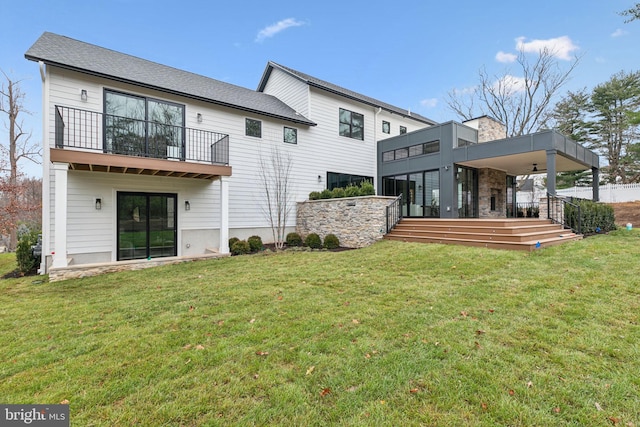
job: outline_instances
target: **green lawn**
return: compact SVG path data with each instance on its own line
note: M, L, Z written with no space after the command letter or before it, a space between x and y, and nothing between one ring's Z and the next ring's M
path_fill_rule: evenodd
M362 250L338 252L290 252L225 258L49 284L36 277L0 280L0 403L57 403L69 400L72 425L145 426L255 425L600 426L640 426L640 231L620 231L530 253L384 241ZM5 272L15 268L11 254L1 256L0 267Z

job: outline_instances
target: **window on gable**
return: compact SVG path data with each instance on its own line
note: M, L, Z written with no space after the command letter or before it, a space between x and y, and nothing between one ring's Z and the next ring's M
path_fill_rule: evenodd
M382 132L388 134L390 133L390 123L386 121L382 121Z
M399 129L399 133L402 134L406 134L407 132L407 128L404 126L400 126Z
M361 140L364 140L364 115L347 110L341 108L339 111L339 135Z
M253 119L247 118L246 117L245 126L245 132L247 136L249 136L261 138L261 122L262 121Z
M288 127L285 126L283 130L283 139L285 143L297 144L297 129Z

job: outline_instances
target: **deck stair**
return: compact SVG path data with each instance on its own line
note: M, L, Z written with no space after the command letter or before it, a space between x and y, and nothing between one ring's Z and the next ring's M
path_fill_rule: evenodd
M385 237L385 239L412 242L452 244L502 249L533 251L533 250L563 243L569 241L580 240L583 236L563 228L561 224L556 224L549 220L531 218L527 219L438 219L416 218L403 218Z

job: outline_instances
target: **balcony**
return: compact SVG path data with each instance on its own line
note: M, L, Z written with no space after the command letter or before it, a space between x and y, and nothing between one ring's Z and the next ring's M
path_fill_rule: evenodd
M55 148L50 149L51 161L69 163L72 170L79 170L208 179L231 175L231 168L229 164L229 136L225 134L143 120L139 120L68 107L55 106Z

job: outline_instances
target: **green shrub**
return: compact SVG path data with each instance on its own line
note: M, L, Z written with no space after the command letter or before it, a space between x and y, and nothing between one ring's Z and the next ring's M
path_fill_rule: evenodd
M320 194L320 199L328 199L332 198L332 191L327 189L324 189Z
M239 240L235 242L234 242L231 248L230 249L232 254L235 255L239 255L248 254L251 252L251 248L248 242L243 240Z
M350 185L346 187L345 192L345 196L348 197L357 197L361 195L361 191L360 187L352 185Z
M292 232L287 234L286 239L286 245L289 246L294 247L301 246L302 244L302 240L301 236L297 233L296 232Z
M256 235L255 235L248 237L247 241L250 247L251 252L257 252L262 250L263 248L263 243L261 237Z
M580 207L580 215L578 218L578 209L571 205L565 205L565 222L570 226L576 230L578 221L580 221L582 234L593 234L603 232L608 232L616 229L614 211L612 206L605 204L582 199L578 200L574 199L572 203Z
M332 198L344 198L346 195L345 189L340 187L335 187L332 191Z
M313 249L318 249L322 248L322 242L320 237L315 233L309 233L311 234L307 235L304 241L305 245Z
M340 245L339 240L337 236L333 234L329 234L325 236L324 241L324 247L327 249L335 249L339 247Z
M373 183L369 181L362 181L360 185L361 195L364 196L368 196L375 195L375 189Z
M16 259L19 271L24 274L31 272L36 266L38 262L37 258L33 256L32 248L31 247L37 243L38 233L37 231L21 232L16 249Z
M235 242L239 241L240 239L236 237L233 237L228 240L229 249L230 248L231 248Z
M309 193L309 200L316 200L320 199L320 195L321 193L317 191L313 191Z

